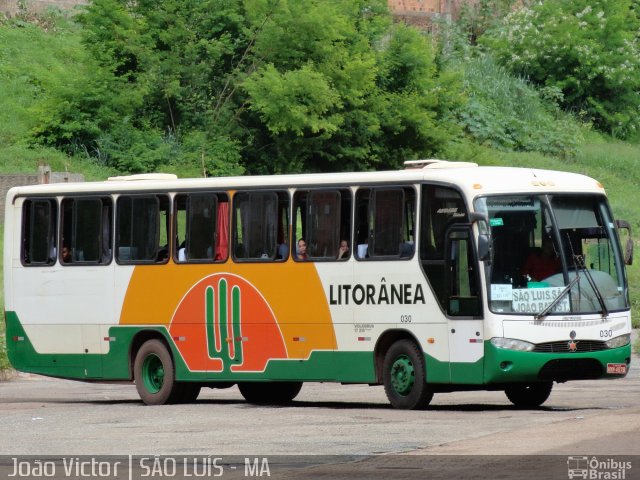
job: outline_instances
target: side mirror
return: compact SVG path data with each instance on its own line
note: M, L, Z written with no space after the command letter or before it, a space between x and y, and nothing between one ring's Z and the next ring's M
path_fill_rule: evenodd
M469 216L470 223L483 222L487 225L489 224L489 220L488 215L478 212L471 212L470 211Z
M481 233L478 237L478 257L480 261L490 261L492 256L491 240L489 235L485 233Z
M631 227L628 221L620 220L616 220L616 225L619 230L627 230L627 238L623 249L624 261L626 265L632 265L633 259L633 252L634 244L631 231Z
M489 226L489 219L486 214L478 212L471 212L469 215L469 219L472 224L478 223L479 234L478 237L478 259L481 261L487 261L491 262L492 256L492 250Z

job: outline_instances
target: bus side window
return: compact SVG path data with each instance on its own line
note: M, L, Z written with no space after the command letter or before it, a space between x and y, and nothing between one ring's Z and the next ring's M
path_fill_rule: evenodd
M57 209L57 204L55 199L26 199L23 205L22 232L22 263L27 266L49 266L55 264L56 251Z
M176 240L176 250L174 258L176 262L181 263L185 262L206 263L217 261L226 261L228 254L228 199L226 194L211 193L181 194L176 196L175 206L176 216L175 222Z
M278 247L284 243L287 235L285 227L288 231L289 213L289 197L287 192L266 191L257 191L253 192L239 192L234 195L233 220L233 247L234 259L240 261L267 261L282 260L277 253L282 249Z
M380 188L363 188L358 190L356 197L356 244L354 250L358 259L371 258L399 258L408 259L413 257L415 246L415 191L409 187L384 187Z
M161 195L123 196L118 197L116 208L116 258L119 263L131 264L142 263L165 263L168 259L168 240L170 203L168 197Z
M62 201L61 216L61 251L59 256L61 264L108 264L111 260L111 229L112 203L111 198L80 198L66 198Z
M344 189L339 190L323 190L297 191L294 196L294 223L295 239L304 238L307 244L308 260L346 260L349 256L349 252L340 252L341 241L349 245L351 233L350 219L351 215L351 191Z

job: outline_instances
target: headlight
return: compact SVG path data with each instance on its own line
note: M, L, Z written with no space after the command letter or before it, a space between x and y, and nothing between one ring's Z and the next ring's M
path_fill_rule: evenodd
M507 349L517 351L532 351L534 348L534 344L525 341L514 339L499 337L495 337L491 339L491 343L495 346L499 348Z
M617 348L625 346L630 343L630 334L626 334L611 339L605 342L607 348Z

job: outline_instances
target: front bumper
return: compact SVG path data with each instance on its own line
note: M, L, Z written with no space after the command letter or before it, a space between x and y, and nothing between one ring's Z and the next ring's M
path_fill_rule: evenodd
M622 347L594 352L572 353L544 353L515 351L496 347L487 340L484 344L485 355L484 360L484 384L548 381L559 381L594 379L605 378L612 379L625 377L628 372L631 356L631 344ZM609 365L620 365L625 363L624 373L607 373Z

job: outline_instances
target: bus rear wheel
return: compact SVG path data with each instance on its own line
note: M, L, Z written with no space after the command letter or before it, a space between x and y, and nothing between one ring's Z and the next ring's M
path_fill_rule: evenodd
M281 405L290 403L298 394L302 387L303 382L239 382L238 387L242 395L248 402L256 404L264 404Z
M160 405L168 403L174 403L178 400L182 393L180 386L175 380L175 367L171 356L167 348L160 340L153 339L145 342L137 352L134 363L134 379L139 396L146 405Z
M553 383L551 382L542 382L538 383L529 383L515 384L510 386L505 389L505 393L509 400L518 408L536 408L542 405L549 397L552 389Z
M433 397L433 393L426 383L426 367L424 357L419 347L412 340L399 340L392 344L384 357L383 366L383 381L386 395L393 407L400 409L423 409L427 407Z

